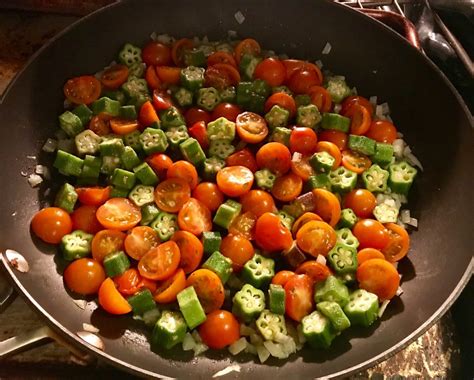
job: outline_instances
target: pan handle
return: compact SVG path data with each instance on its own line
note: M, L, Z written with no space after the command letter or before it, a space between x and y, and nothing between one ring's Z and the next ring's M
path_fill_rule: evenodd
M359 11L380 21L398 32L407 39L408 42L418 50L422 51L421 45L419 39L416 29L412 22L406 18L394 12L372 9L362 8L364 9L356 9Z

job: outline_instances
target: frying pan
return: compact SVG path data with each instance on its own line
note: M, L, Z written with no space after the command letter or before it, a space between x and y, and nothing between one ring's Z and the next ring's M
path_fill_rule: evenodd
M399 350L420 335L448 309L472 274L472 165L474 161L471 119L459 96L443 75L428 59L399 36L380 23L346 7L327 1L246 0L234 2L175 0L172 4L150 0L123 2L90 15L69 28L40 51L16 79L5 95L0 112L1 127L0 136L1 187L0 250L13 249L23 254L30 266L29 273L20 273L11 267L2 254L3 266L19 292L44 318L46 323L65 341L128 371L150 377L187 377L207 378L230 364L240 363L241 373L229 373L228 378L305 378L342 376L372 365ZM179 349L156 354L150 351L146 331L129 317L111 317L90 305L84 310L76 307L64 287L61 276L64 264L53 249L35 239L28 229L31 216L49 199L43 195L48 184L39 190L31 188L19 172L30 169L32 164L26 155L39 154L39 163L50 164L51 158L40 152L45 139L55 131L63 102L62 87L66 79L84 73L94 73L114 59L120 46L126 41L143 45L153 30L176 36L208 35L213 40L226 38L228 30L236 30L240 36L256 38L264 47L299 58L317 59L328 40L332 46L331 54L323 57L325 66L334 72L345 75L361 94L378 96L380 101L388 101L396 124L425 167L411 195L411 211L420 220L420 229L412 234L412 246L409 256L400 263L404 294L391 302L381 321L367 329L354 328L336 339L330 351L303 350L284 361L270 360L262 365L249 356L230 357L226 352L210 352L196 359ZM87 344L76 335L85 321L99 327L105 347L104 352ZM239 25L233 16L240 9L246 21Z

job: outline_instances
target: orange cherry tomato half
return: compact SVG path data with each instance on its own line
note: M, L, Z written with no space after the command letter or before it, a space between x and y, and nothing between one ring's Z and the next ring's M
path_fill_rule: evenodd
M184 64L184 55L185 51L193 48L194 44L192 40L186 38L182 38L174 42L172 46L171 52L171 56L172 60L176 66L183 66Z
M201 235L203 231L204 232L212 230L212 218L210 210L200 201L194 198L189 198L183 205L178 214L178 224L180 229L191 233L197 236Z
M105 202L97 211L96 215L98 220L105 228L118 230L122 231L130 229L139 223L141 219L141 210L132 202L125 198L112 198Z
M241 235L231 235L229 234L222 240L220 248L220 252L225 256L232 260L232 267L234 272L240 272L240 271L248 260L252 259L254 255L255 251L253 245L248 239Z
M348 150L344 150L342 153L342 164L345 168L354 172L358 174L362 173L370 167L372 163L370 159L366 156L362 154Z
M171 241L173 241L178 245L180 252L181 256L180 260L179 267L183 269L186 274L188 274L197 269L201 262L203 255L203 245L197 237L191 233L186 231L176 231L171 238Z
M240 63L240 61L243 55L247 54L251 55L256 56L260 55L261 49L259 43L255 40L250 38L242 40L238 43L234 50L235 60L236 58L237 63Z
M182 207L191 197L191 190L189 184L185 180L178 178L170 178L158 184L155 190L154 196L155 202L160 209L167 212L174 213L178 212Z
M366 261L357 268L357 279L359 283L359 287L377 295L381 301L391 299L396 293L400 283L399 275L397 271L391 263L383 259L374 258Z
M173 241L168 241L157 246L151 249L141 258L138 264L138 269L141 276L151 280L164 280L172 276L178 267L181 255L178 245Z
M99 222L96 217L97 206L82 205L74 210L71 216L73 230L81 230L91 234L95 234L99 231L103 229L102 225Z
M305 127L296 127L292 129L290 137L290 148L291 152L298 152L304 155L308 155L314 153L316 149L317 143L317 136L313 129Z
M289 171L291 164L291 154L288 148L284 145L280 143L276 142L265 143L257 152L256 157L257 164L260 168L264 168L268 169L272 172L277 175L282 175Z
M266 251L281 251L289 248L293 241L291 233L283 224L277 215L267 212L259 217L256 224L256 244L262 249Z
M143 47L142 52L142 58L146 65L153 65L166 66L172 64L171 49L167 46L159 42L155 41L150 41Z
M327 90L323 87L319 86L313 86L309 88L309 94L311 99L311 103L317 106L320 112L330 112L332 107L332 100L331 96Z
M199 326L199 334L206 345L213 349L221 349L230 345L237 341L240 337L240 323L231 312L224 310L216 310L207 315L206 321Z
M265 112L271 111L272 106L277 105L284 108L290 112L290 119L296 114L296 102L292 96L282 92L278 92L273 94L266 100L265 107Z
M254 78L259 79L265 80L270 86L275 87L282 85L285 80L286 76L286 69L279 59L270 57L272 58L267 58L258 63L255 69L254 74Z
M309 163L309 159L312 157L309 155L293 154L291 162L291 171L295 174L299 176L304 181L308 181L309 177L315 175L315 171Z
M64 280L67 287L69 289L77 294L86 295L96 294L106 277L102 265L93 259L83 258L74 261L64 270Z
M181 179L185 181L189 184L191 190L197 186L198 182L198 174L195 166L189 162L184 160L180 160L175 162L168 168L167 173L167 178L169 179L176 178Z
M115 230L110 230L106 229L100 231L93 237L91 245L92 257L96 260L101 263L105 256L115 252L124 250L124 241L127 235L123 232Z
M99 206L106 202L110 197L110 187L91 187L87 188L75 188L78 195L79 202L84 205Z
M287 315L292 319L299 322L314 309L313 290L313 280L308 276L304 274L296 274L288 280L284 287L285 291L285 310Z
M101 83L98 79L93 76L87 75L73 78L68 80L64 86L63 90L66 97L69 101L75 104L89 104L93 102L99 98L101 91Z
M341 115L345 116L350 117L350 116L352 112L352 107L356 104L360 105L366 108L370 115L372 116L374 112L373 106L371 102L365 98L361 96L350 96L345 98L341 104L341 112L340 110Z
M252 190L240 198L240 201L242 205L242 213L251 212L258 217L259 217L265 213L272 213L276 212L276 208L273 197L268 193L262 190Z
M116 288L114 283L112 279L108 278L102 282L98 292L98 297L99 303L104 310L111 314L118 315L126 314L132 311L132 309L130 305L124 297L120 293Z
M291 172L283 176L277 178L272 189L272 195L278 200L284 202L289 202L295 199L300 195L303 187L303 180L299 176Z
M344 199L344 206L347 208L351 208L354 212L359 218L368 218L372 216L373 210L377 203L375 196L369 191L365 189L354 189L347 194Z
M236 122L236 129L239 136L243 141L254 144L258 143L264 140L268 133L268 129L267 124L264 118L256 113L250 112L245 112L239 114L235 120Z
M132 295L139 291L139 284L142 279L138 271L134 268L129 268L124 272L120 275L113 278L114 283L118 291L123 295Z
M258 167L254 156L252 152L248 148L244 148L230 155L226 160L226 166L243 166L247 168L254 173L258 170Z
M336 245L337 236L333 228L327 223L320 221L311 220L300 227L296 235L297 245L302 251L314 257L321 255L326 256L329 251Z
M54 207L47 207L37 212L34 216L31 222L31 227L36 236L47 243L54 244L60 243L63 236L70 233L72 230L72 221L70 215L65 211L60 208Z
M315 260L310 260L303 263L295 269L295 274L305 274L309 276L313 283L318 283L323 281L332 274L327 265L320 263Z
M238 70L233 66L229 64L223 63L218 63L208 67L205 72L205 82L206 86L215 88L219 90L222 90L230 86L237 86L240 81L240 74Z
M186 278L183 269L179 268L172 276L163 282L159 284L154 294L154 298L157 303L170 303L176 301L177 294L186 288Z
M362 219L357 222L353 228L352 232L359 241L359 248L374 248L382 250L389 244L390 240L390 234L387 230L384 225L377 221L372 219Z
M231 235L240 235L244 237L249 240L255 240L255 228L257 217L254 213L248 211L243 213L242 213L235 217L228 229L228 233Z
M335 145L342 151L347 148L348 135L345 133L340 131L334 130L321 130L323 131L319 132L318 137L320 141L327 141L332 143Z
M222 63L229 64L235 67L237 67L237 63L232 54L222 51L218 51L213 53L207 58L207 66L211 66L216 64L218 63Z
M340 166L342 160L342 156L340 151L338 147L334 144L328 141L319 141L317 144L316 148L316 152L320 152L324 151L330 154L335 160L335 161L333 165L333 169L335 169Z
M205 312L210 313L221 308L224 302L225 296L223 284L217 274L207 269L198 269L190 274L187 280L186 286L193 286L200 302Z
M149 87L155 90L160 88L161 86L161 82L159 78L155 67L153 66L148 66L145 72L145 79ZM153 104L155 105L155 103L153 100Z
M89 123L88 129L89 129L95 133L100 136L104 136L107 135L111 133L110 122L110 116L102 113L103 114L96 115L92 117Z
M125 239L124 244L125 250L128 255L134 259L139 260L151 249L158 246L160 242L160 240L155 230L150 227L146 226L137 226L132 229Z
M395 139L397 139L397 130L395 126L390 122L386 120L374 120L371 124L366 134L366 136L375 140L379 142L384 143L392 144Z
M300 216L293 224L292 229L292 233L295 237L298 231L302 226L310 221L314 220L315 221L323 221L321 217L318 215L314 213L310 212L306 212Z
M372 118L369 112L366 108L358 104L354 104L351 109L351 116L350 133L356 135L362 135L366 134L370 127L371 126Z
M222 192L228 196L232 197L236 197L241 196L249 192L252 186L254 178L253 174L251 170L243 166L229 166L231 167L226 167L219 171L218 172L216 178L217 184L219 188Z
M400 260L407 255L410 245L410 239L408 234L405 228L394 223L386 223L385 227L390 236L390 240L386 247L382 249L382 253L387 260L391 262L396 262Z
M285 287L286 283L295 275L295 272L288 270L283 270L278 272L277 272L273 278L272 279L271 283L277 285L281 285L279 286Z
M313 194L315 206L314 212L320 216L323 220L333 227L336 225L340 218L341 209L339 201L337 197L332 193L324 189L314 189L312 192Z
M125 135L133 132L138 129L138 123L136 120L118 119L111 119L109 124L112 131L116 134L121 135Z
M376 258L381 259L385 259L385 257L383 253L379 250L372 248L365 248L360 250L357 254L357 261L359 266L366 261L372 259Z
M103 86L110 89L115 89L119 88L122 84L126 82L129 74L129 70L126 65L116 64L106 69L102 74L100 80Z
M179 67L163 66L157 66L156 69L157 75L161 82L168 85L178 85L180 82L181 69Z
M161 153L155 153L146 157L145 160L148 163L160 180L163 180L167 178L167 173L168 169L172 166L173 162L170 157L165 154Z
M208 208L212 212L216 211L219 207L224 201L224 194L221 192L216 184L212 182L202 182L192 191L192 197L198 200Z
M151 126L154 122L159 122L159 118L155 109L150 101L147 101L142 105L140 109L138 118L141 125L145 127Z

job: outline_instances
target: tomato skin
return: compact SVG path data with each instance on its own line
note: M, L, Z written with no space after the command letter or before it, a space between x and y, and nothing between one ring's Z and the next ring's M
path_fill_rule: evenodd
M309 90L309 94L311 98L311 103L317 106L320 112L330 112L332 107L332 100L331 96L327 90L323 87L319 86L312 86Z
M273 58L266 58L257 65L254 72L254 78L259 79L265 80L270 86L274 87L282 85L285 80L286 76L286 70L284 66L279 59Z
M198 268L201 262L203 255L203 245L197 237L191 233L186 231L178 231L171 237L171 241L173 241L178 245L181 255L180 260L179 267L183 269L184 273L188 274Z
M155 110L155 109L150 101L146 101L141 107L139 112L139 116L138 116L140 124L145 127L147 127L151 125L156 122L159 122L159 118Z
M185 203L190 199L191 193L191 189L189 185L185 180L178 178L170 178L172 179L167 179L159 183L155 189L154 197L156 203L158 207L164 211L174 213L178 212Z
M327 141L332 143L337 146L339 150L343 150L347 148L348 135L345 133L340 131L334 130L324 130L319 132L318 136L320 141Z
M298 274L290 278L284 287L286 296L285 305L286 314L292 319L299 322L314 309L313 292L313 282L310 277L304 274Z
M186 278L183 269L179 268L171 277L163 282L159 285L154 293L154 298L157 303L168 303L176 301L176 297L179 292L185 289L186 285Z
M308 275L313 282L313 284L324 281L328 277L331 275L331 272L327 265L321 264L315 260L311 260L303 263L295 269L295 274L303 274Z
M289 280L295 275L295 272L287 270L283 270L278 272L277 272L273 278L272 279L271 283L277 285L284 287Z
M177 178L186 181L189 185L192 190L197 186L198 182L198 174L195 166L189 162L184 160L180 160L175 162L168 168L167 173L167 179Z
M212 271L207 269L198 269L190 274L186 282L186 286L193 286L204 310L206 313L210 313L221 308L225 299L224 288L219 276Z
M233 197L238 197L243 195L249 192L252 186L254 179L252 171L246 167L242 166L232 166L224 168L218 172L216 178L217 184L219 188L222 192L228 196Z
M232 260L232 267L234 272L240 272L247 261L249 261L254 255L255 251L250 241L246 238L240 235L231 235L229 234L222 240L220 248L220 252L225 256Z
M126 82L127 78L128 78L129 70L127 66L119 64L116 64L106 69L102 74L100 79L103 85L107 88L116 89Z
M236 119L236 129L238 134L242 141L254 144L262 142L268 134L269 131L265 119L261 116L255 113L251 112L243 112L238 115Z
M89 123L88 128L89 129L95 133L100 136L104 136L111 133L110 122L110 118L109 116L102 113L103 114L96 115L92 117Z
M241 59L244 54L248 54L252 55L257 56L260 54L261 50L259 43L255 40L250 38L248 38L239 42L235 48L234 51L235 58L237 63L241 63L240 62Z
M313 71L317 77L320 83L322 83L323 79L322 73L318 66L312 63L305 61L293 59L286 59L282 61L282 62L286 69L286 80L288 81L296 71L303 69Z
M386 120L374 120L371 124L366 136L375 140L379 142L384 143L392 144L394 140L398 138L397 135L397 130L395 126L390 122Z
M126 314L132 311L131 307L127 301L119 292L115 287L113 280L107 277L102 283L99 289L98 293L98 297L99 303L103 309L111 314L118 315Z
M70 102L77 104L89 104L95 101L100 97L101 89L101 83L98 79L93 76L80 76L68 80L64 86L63 90L66 97Z
M257 165L261 168L266 168L268 169L277 175L282 175L289 171L291 166L291 154L288 148L284 145L280 143L276 142L270 142L262 146L257 152L256 157Z
M360 135L364 135L369 129L372 121L372 117L367 109L361 105L356 104L351 107L351 119L350 130L351 134Z
M165 84L170 85L178 85L180 82L180 78L181 70L179 67L165 66L157 66L156 69L157 74L159 79Z
M169 47L163 44L156 41L151 41L145 45L142 50L142 58L144 62L148 65L157 65L166 66L171 64L172 60L171 55L171 51Z
M362 265L364 262L374 258L385 259L385 258L384 254L380 251L376 249L372 248L365 248L360 250L357 254L357 258L358 266Z
M311 87L316 86L320 86L321 84L320 80L316 72L312 70L302 69L298 69L293 73L289 79L287 84L291 91L297 94L305 94L310 92Z
M374 111L373 106L368 99L365 98L361 96L350 96L346 98L345 98L341 104L341 109L340 113L341 115L349 117L351 115L352 111L352 107L357 104L362 106L366 108L370 115L373 115Z
M140 222L141 218L141 210L132 202L125 198L112 198L107 201L97 209L96 216L101 225L109 229L114 229L122 231L132 228Z
M237 117L242 111L240 107L234 104L230 103L221 103L216 106L212 112L211 116L211 120L215 120L221 117L225 117L228 120L235 122L237 118Z
M211 66L218 63L224 63L229 64L237 68L237 64L232 54L222 51L218 51L216 52L211 54L207 59L207 66Z
M226 160L226 166L243 166L247 168L254 173L258 170L258 167L254 155L249 149L245 148L230 155Z
M333 228L326 223L321 221L311 220L301 226L296 234L296 239L298 247L304 252L314 257L320 255L327 256L328 252L333 248L337 240L337 236Z
M374 258L366 261L358 267L356 274L359 283L359 287L377 295L381 301L390 299L394 297L400 284L400 279L399 274L393 265L387 261L383 259Z
M296 114L296 103L293 97L285 93L274 93L266 100L265 107L265 112L268 112L274 105L278 105L283 108L287 109L290 113L290 119Z
M384 225L390 236L390 240L386 247L382 251L383 254L386 260L390 262L396 262L400 260L407 255L410 245L410 239L408 234L405 228L394 223L388 223Z
M193 48L194 44L193 41L187 38L183 38L178 40L173 43L171 51L171 55L173 63L177 66L184 66L183 57L185 50Z
M272 189L272 195L278 200L284 202L289 202L297 198L301 193L303 186L303 180L299 176L291 172L283 176L277 178Z
M221 349L232 344L240 338L240 325L239 323L232 313L225 310L215 310L207 316L207 318L205 322L199 326L199 333L205 344L213 349Z
M205 85L208 87L213 87L219 90L222 90L230 86L237 86L240 81L240 74L238 70L233 66L229 64L222 63L218 63L211 66L207 67L205 74Z
M318 215L312 212L306 212L294 221L292 228L292 233L295 237L300 228L305 224L312 220L319 221L323 221L323 219Z
M296 127L292 129L290 137L290 148L291 152L298 152L304 155L314 153L316 149L317 141L317 136L313 129L304 127Z
M124 250L124 241L126 237L126 234L120 231L114 230L101 230L93 237L91 245L92 254L93 258L99 262L102 262L105 256L115 252Z
M228 235L240 235L244 237L249 240L255 240L255 227L258 217L253 213L249 211L240 214L236 217L234 219L228 229Z
M315 205L314 213L318 215L326 222L331 226L334 227L340 219L341 209L339 201L335 195L329 191L322 189L315 189L312 191Z
M351 208L354 212L359 218L368 218L372 216L373 210L377 203L375 196L369 191L365 189L354 189L345 196L344 200L344 204L346 208Z
M146 226L138 226L134 227L124 240L124 245L126 253L135 260L139 260L151 249L158 246L160 242L160 240L155 230L150 227Z
M157 111L169 109L173 104L169 96L166 92L155 89L153 92L153 105ZM159 82L160 78L158 77L157 80ZM159 83L158 82L158 86L161 84ZM156 73L157 76L159 75Z
M349 150L343 150L342 153L342 164L345 168L355 172L355 173L360 174L362 173L370 167L372 163L370 159L366 156Z
M102 225L99 222L96 217L97 206L93 206L83 205L74 210L71 216L73 230L81 230L91 234L95 234L99 231L103 229Z
M156 71L156 68L153 66L148 66L145 72L145 79L149 87L155 90L159 89L161 86L161 82ZM155 103L153 98L153 104L155 107Z
M199 121L194 124L188 130L190 136L196 139L203 149L207 149L209 147L209 143L207 135L206 124L204 121Z
M212 182L202 182L192 191L192 197L197 199L202 203L212 212L216 211L220 205L224 202L224 194L221 192L216 184Z
M157 246L151 249L143 256L141 258L138 264L138 269L141 276L151 280L164 280L172 276L178 267L181 255L178 245L173 241L168 241Z
M133 295L139 290L138 286L141 280L141 276L135 268L130 268L120 275L113 278L114 283L118 291L123 295Z
M359 241L359 248L374 248L382 250L387 246L390 241L390 235L385 228L381 223L375 220L371 219L362 219L357 222L353 228L353 233Z
M98 262L92 259L87 258L83 258L74 261L64 270L64 280L67 288L76 293L83 295L89 295L97 293L102 283L106 278L104 270Z
M209 123L212 119L211 114L208 112L200 108L192 107L187 110L185 114L185 118L187 126L192 126L196 123L201 121L205 122L205 124Z
M117 119L111 119L110 122L110 126L113 132L114 133L118 135L125 135L133 132L138 129L139 126L137 121L135 120L119 119L115 118Z
M167 173L168 169L172 166L173 162L170 157L165 154L161 153L155 153L146 157L145 160L148 163L160 180L163 180L167 178Z
M276 211L275 203L272 196L268 193L262 190L252 190L240 198L240 201L242 205L242 213L251 212L259 217L265 213L272 213Z
M300 157L293 155L291 162L291 171L295 174L302 178L303 182L308 180L310 176L315 175L315 171L309 163L309 158L310 160L311 155L305 155Z
M31 222L31 227L36 236L47 243L54 244L60 243L63 236L70 233L72 230L72 220L68 213L60 208L54 207L48 207L37 212L34 216Z
M259 247L266 251L279 251L284 250L290 247L293 241L291 233L282 223L280 219L277 215L267 212L259 217L256 224L256 242Z
M178 224L180 229L191 233L197 236L201 235L203 232L212 231L212 219L210 210L201 202L195 198L191 198L186 202L185 202L179 212L178 217Z

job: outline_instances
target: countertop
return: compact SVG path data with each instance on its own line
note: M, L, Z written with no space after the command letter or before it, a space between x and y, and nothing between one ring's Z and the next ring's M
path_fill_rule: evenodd
M461 373L461 361L460 338L456 331L452 314L450 310L445 316L414 342L402 351L372 368L350 378L354 379L437 378L447 379L464 377ZM14 76L23 66L29 57L53 36L78 18L74 16L16 11L0 11L0 95ZM75 378L90 378L129 377L123 373L100 363L88 364L82 362L70 354L68 350L54 342L0 361L0 379L34 378L38 379ZM24 302L21 298L17 297L11 304L0 313L0 340L40 327L42 323L39 317Z

